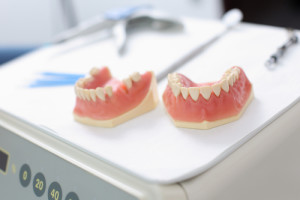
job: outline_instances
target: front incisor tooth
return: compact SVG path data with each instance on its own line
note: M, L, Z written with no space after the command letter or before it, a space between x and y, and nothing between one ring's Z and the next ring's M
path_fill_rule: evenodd
M180 87L176 84L172 83L172 87L171 85L172 91L175 97L177 97L180 93Z
M229 91L229 84L227 79L223 79L221 82L221 86L224 91L227 92Z
M135 82L138 82L141 78L141 77L140 73L136 72L134 73L129 77Z
M220 94L221 88L220 84L214 84L213 86L212 84L212 89L216 96L219 96Z
M84 93L85 99L87 99L89 102L91 100L90 95L90 91L88 89L84 89Z
M99 87L97 88L96 89L96 93L97 97L104 101L105 101L105 97L104 88L100 87Z
M189 92L188 93L188 88L184 87L182 87L180 88L181 92L181 93L184 99L187 99Z
M123 82L126 86L128 90L129 89L132 87L132 82L130 78L127 78L123 80Z
M106 94L110 97L112 96L112 86L105 86L105 90Z
M211 96L212 88L209 86L204 86L200 87L200 92L203 97L207 100L209 100L210 96Z
M96 91L93 89L91 89L90 92L90 96L93 101L96 102Z
M199 97L200 92L200 88L198 87L190 87L189 89L189 93L191 97L194 101L197 101Z

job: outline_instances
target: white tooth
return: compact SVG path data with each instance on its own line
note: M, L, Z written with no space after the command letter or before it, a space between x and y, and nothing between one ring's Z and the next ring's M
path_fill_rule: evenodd
M219 83L212 85L212 89L216 96L219 96L220 95L221 87Z
M112 96L112 86L105 86L105 90L106 94L110 97Z
M191 97L194 101L197 101L199 97L200 92L200 88L198 87L189 87L189 93Z
M237 71L239 74L240 72L240 68L236 66L235 65L234 70Z
M208 100L209 100L210 96L211 96L212 88L209 86L204 86L200 87L200 92L205 99Z
M86 99L89 101L91 100L90 96L90 92L89 89L84 89L84 94Z
M173 74L172 80L174 81L172 82L179 83L180 82L180 78L176 75L178 74Z
M141 78L141 77L140 73L136 72L134 73L129 77L135 82L138 82Z
M180 93L180 86L176 85L178 84L172 83L172 87L171 85L172 91L175 97L177 97Z
M231 68L229 69L224 73L224 77L226 77L230 74L232 69Z
M182 87L181 88L180 87L181 93L184 99L187 99L188 93L189 95L188 88L184 87Z
M93 76L97 75L99 73L99 69L97 67L93 67L90 71L90 75Z
M77 82L76 84L77 86L82 88L84 85L84 79L82 78L80 78Z
M178 75L175 73L171 73L173 74L168 74L168 83L171 88L172 86L172 84L177 84L179 87L183 85L180 83L180 79Z
M234 80L234 76L235 75L231 74L227 77L228 83L231 85L229 86L233 86Z
M168 74L168 84L171 88L172 84L172 74Z
M87 99L85 97L83 88L79 88L78 93L79 93L79 97L84 100Z
M104 88L100 87L96 88L96 94L98 97L99 98L104 101L105 101L105 97Z
M233 83L235 83L236 79L236 77L234 73L234 71L231 76L233 77Z
M91 89L90 92L90 96L95 103L96 101L96 91L93 89Z
M80 89L81 89L83 88L76 87L76 95L81 99L83 99Z
M221 82L221 86L224 91L227 92L229 91L229 87L228 80L227 79L223 79Z
M78 88L76 85L75 88L74 86L76 96L79 97Z
M233 73L235 77L235 80L238 80L239 76L239 71L237 70L236 69Z
M123 80L123 82L126 86L128 90L129 89L132 87L132 82L130 78L127 78Z

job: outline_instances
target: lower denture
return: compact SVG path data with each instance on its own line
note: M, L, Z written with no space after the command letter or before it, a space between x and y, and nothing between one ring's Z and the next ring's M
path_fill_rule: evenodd
M107 127L112 127L124 122L135 117L151 110L155 108L158 102L155 75L151 72L147 72L141 75L138 72L133 74L123 82L112 77L110 71L106 66L100 69L93 68L90 73L91 77L79 80L75 86L75 92L77 96L76 100L76 104L73 112L75 120L88 125Z
M237 120L241 115L248 105L253 97L252 86L241 67L233 67L226 71L224 75L220 81L215 82L198 84L193 82L182 74L176 74L180 78L181 90L182 92L176 96L168 84L163 95L163 101L166 109L176 126L180 127L200 129L207 129ZM189 93L188 96L185 88L187 88ZM173 84L171 80L171 84Z

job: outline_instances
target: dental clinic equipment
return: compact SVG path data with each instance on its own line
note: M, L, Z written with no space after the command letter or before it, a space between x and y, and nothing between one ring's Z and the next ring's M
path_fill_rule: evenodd
M83 36L89 35L103 30L110 31L116 41L117 49L120 55L124 53L129 33L133 30L139 29L141 28L161 31L166 30L172 30L178 31L183 30L184 26L179 20L170 16L166 14L153 9L149 6L138 6L126 8L108 12L102 17L98 17L90 21L84 22L73 28L63 33L56 37L53 41L54 44L62 43L78 37Z
M292 46L293 44L297 44L298 42L298 38L294 30L292 29L287 29L288 33L288 37L289 37L287 42L285 42L282 46L278 48L276 52L270 56L270 58L266 61L265 66L269 68L272 68L272 66L274 67L278 62L279 58L283 57L283 56L286 52L288 48Z

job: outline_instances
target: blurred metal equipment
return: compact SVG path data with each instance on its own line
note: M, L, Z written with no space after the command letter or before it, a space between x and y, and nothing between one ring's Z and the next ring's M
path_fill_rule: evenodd
M177 19L170 16L166 14L155 10L151 7L147 5L143 5L141 6L137 6L126 8L119 9L112 11L107 12L104 16L99 16L93 19L79 24L79 25L64 32L54 39L53 43L61 43L73 39L77 37L84 36L102 31L102 30L111 31L116 40L117 48L120 55L124 53L127 39L127 35L132 31L143 28L144 29L148 29L161 31L168 30L183 30L183 24Z
M287 29L288 33L288 41L284 43L281 47L279 47L275 53L271 55L269 59L266 61L265 66L271 69L273 67L278 63L279 58L283 57L283 56L286 52L288 48L292 46L293 44L297 44L298 42L298 38L294 30L292 29Z
M238 9L231 9L224 14L221 20L225 27L225 29L221 32L209 40L182 57L178 60L171 66L161 73L159 75L157 78L158 81L162 80L163 78L167 76L167 74L173 72L181 66L183 65L198 55L207 48L213 44L223 36L235 26L241 22L243 18L243 13Z
M73 27L77 25L78 21L77 15L74 7L73 0L60 0L59 2L61 7L63 19L64 23L68 29Z

